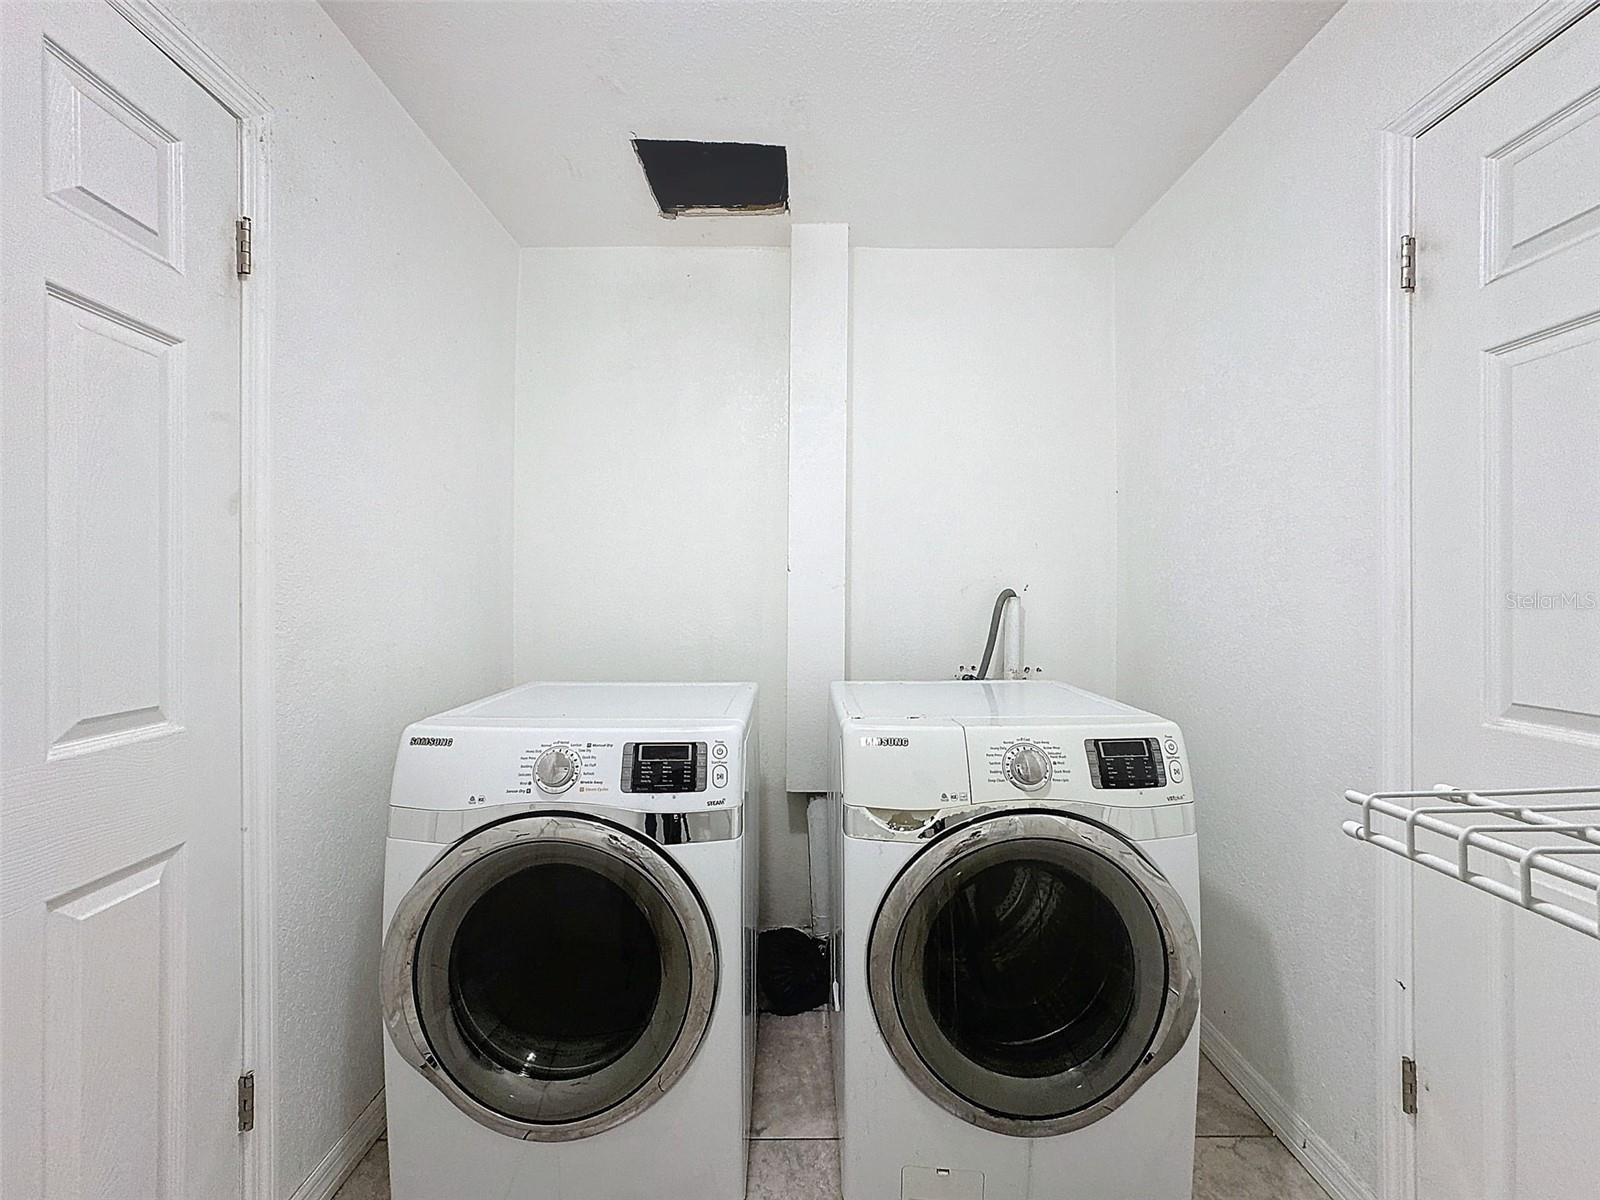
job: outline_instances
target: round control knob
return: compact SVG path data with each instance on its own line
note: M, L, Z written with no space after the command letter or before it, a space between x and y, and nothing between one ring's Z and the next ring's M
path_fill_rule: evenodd
M1014 785L1023 791L1038 791L1047 786L1051 778L1051 765L1048 756L1037 746L1030 743L1020 743L1013 747L1006 757L1006 774Z
M561 747L553 747L543 752L536 761L534 770L535 782L540 791L550 794L560 793L570 788L577 779L579 767L576 757L571 751Z

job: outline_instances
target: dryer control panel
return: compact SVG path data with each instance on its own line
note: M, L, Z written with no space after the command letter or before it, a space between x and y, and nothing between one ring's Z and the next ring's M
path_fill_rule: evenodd
M614 803L635 812L697 811L742 805L746 783L745 730L730 723L726 728L657 727L610 730L532 731L505 725L486 729L413 725L403 734L391 795L391 806L438 811L530 802Z
M718 807L727 804L730 791L739 785L734 776L735 760L731 738L714 735L708 740L667 735L660 740L646 740L624 736L563 739L526 746L517 757L516 775L505 793L510 796L554 796L569 794L578 799L623 794L650 808L656 797L673 805L692 797L695 807Z
M703 742L627 742L624 747L621 777L621 790L632 793L684 793L705 791L707 783L707 744Z

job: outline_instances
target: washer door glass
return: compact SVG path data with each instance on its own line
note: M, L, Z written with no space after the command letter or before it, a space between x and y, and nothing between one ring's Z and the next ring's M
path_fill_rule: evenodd
M892 885L872 936L873 1004L891 1047L928 1094L976 1123L1014 1133L1041 1134L1086 1124L1109 1111L1182 1043L1195 1018L1173 1010L1195 991L1188 977L1194 969L1192 924L1159 872L1111 831L1054 813L1023 813L979 820L933 845Z
M415 936L411 968L415 1021L436 1083L463 1108L520 1137L577 1137L617 1123L655 1100L686 1063L708 1025L717 969L708 917L684 878L654 846L627 831L580 817L547 815L508 821L468 838L450 851L417 887L434 892Z

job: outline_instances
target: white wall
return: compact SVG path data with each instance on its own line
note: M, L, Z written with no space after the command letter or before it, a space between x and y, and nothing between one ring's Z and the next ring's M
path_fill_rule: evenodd
M517 390L515 607L517 679L752 680L759 685L763 793L763 924L805 924L810 912L802 812L784 800L788 255L784 249L625 248L523 251Z
M1007 585L1022 593L1025 614L1024 658L1049 676L1108 691L1115 681L1116 563L1112 254L1103 250L857 250L852 263L849 587L849 672L853 678L951 678L959 665L978 663L995 594Z
M1116 247L1120 510L1119 694L1185 725L1200 802L1207 1022L1303 1127L1306 1149L1350 1195L1371 1190L1377 1170L1372 856L1341 837L1342 788L1375 782L1379 756L1380 404L1377 392L1380 288L1393 286L1381 254L1380 128L1512 23L1527 6L1352 4L1343 9Z
M507 684L510 664L510 495L516 253L511 240L430 144L319 7L309 4L179 4L170 6L210 49L247 76L275 108L270 240L260 244L274 271L270 416L277 792L277 1077L258 1102L275 1128L277 1194L289 1196L382 1086L376 979L388 783L398 734L408 721Z
M809 923L810 894L803 808L784 794L785 569L788 258L781 249L531 249L523 252L517 438L516 671L518 678L739 678L761 685L765 804L761 889L763 925ZM1029 661L1095 688L1112 685L1115 586L1111 254L1106 251L854 251L851 261L850 673L858 677L941 678L979 656L994 592L1009 583L1025 594Z

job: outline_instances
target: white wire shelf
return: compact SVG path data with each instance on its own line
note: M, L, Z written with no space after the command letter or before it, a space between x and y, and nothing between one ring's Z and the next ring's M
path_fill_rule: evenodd
M1361 819L1344 822L1344 833L1594 938L1600 939L1600 873L1567 860L1600 855L1600 787L1464 790L1443 786L1430 791L1345 792L1346 799L1361 808Z

